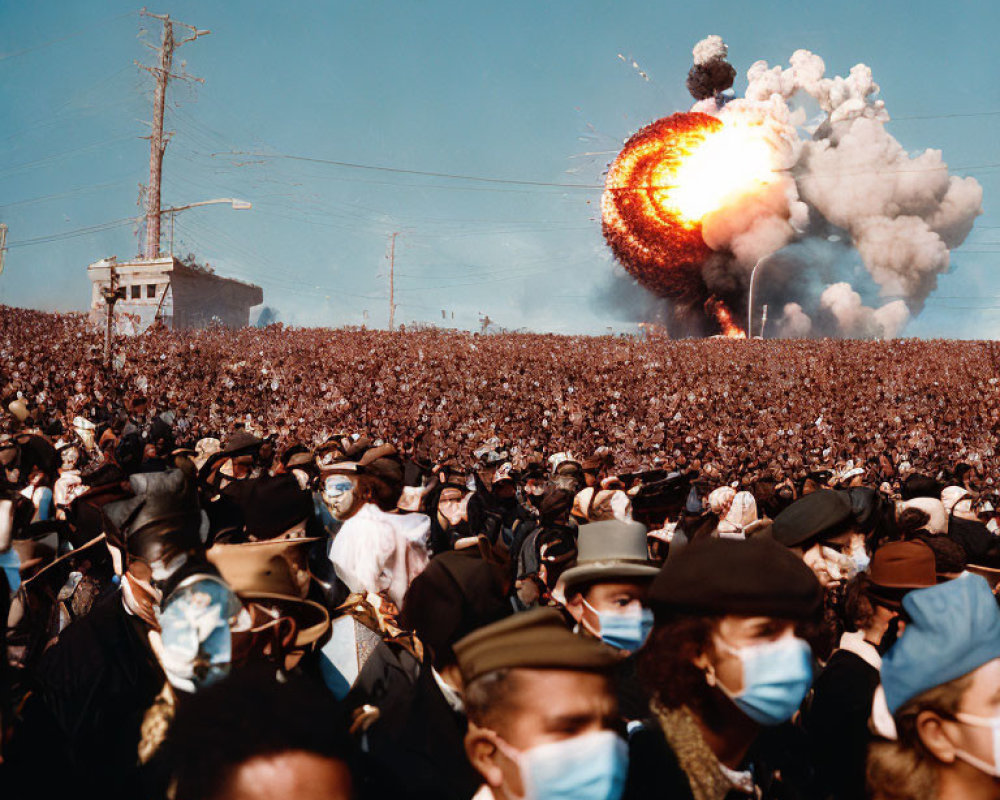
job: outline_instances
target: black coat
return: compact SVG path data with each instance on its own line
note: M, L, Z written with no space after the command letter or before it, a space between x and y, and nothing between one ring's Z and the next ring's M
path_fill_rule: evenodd
M33 681L33 690L12 740L8 757L14 772L10 797L72 797L88 786L106 797L123 798L143 797L138 768L138 748L142 719L164 683L164 677L149 648L144 624L124 610L119 590L100 598L89 614L69 626L42 659Z
M814 682L812 698L803 714L803 725L808 735L814 759L821 781L837 800L862 800L865 796L865 767L868 747L871 737L868 728L874 694L880 682L879 671L859 656L846 650L837 650L831 657L826 667Z
M801 732L788 723L772 728L764 728L748 754L744 769L750 769L762 800L819 800L825 796L818 789ZM623 800L693 800L694 796L688 779L657 721L651 718L631 732L629 738L630 759L627 782ZM727 795L727 800L747 800L748 795L734 790Z
M419 664L407 650L393 645L386 644L377 648L365 664L343 703L352 710L366 704L377 706L381 715L365 734L367 750L363 771L361 795L366 798L393 798L397 800L470 800L483 780L465 758L464 743L468 723L463 715L455 712L448 704L430 672L430 664Z

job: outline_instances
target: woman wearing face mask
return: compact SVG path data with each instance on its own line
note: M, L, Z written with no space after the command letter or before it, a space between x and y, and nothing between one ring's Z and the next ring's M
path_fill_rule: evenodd
M872 559L870 573L859 574L847 585L842 606L845 629L838 647L815 682L811 701L803 714L804 727L808 734L820 777L834 798L848 800L864 796L865 762L869 740L868 721L871 714L873 697L878 686L881 655L895 640L902 597L911 590L933 586L937 583L935 555L923 542L891 542L878 549Z
M690 798L694 800L722 800L727 797L780 797L783 783L804 785L806 779L799 774L807 761L796 753L797 743L784 724L796 713L811 684L813 656L807 643L795 635L796 622L812 617L820 609L822 590L813 573L798 559L771 539L756 538L748 540L707 539L693 543L669 560L652 583L649 599L655 615L655 628L640 655L640 675L652 697L653 716L632 734L628 798Z
M903 635L883 659L881 673L885 704L893 717L878 726L890 740L871 745L867 773L869 797L878 800L993 800L1000 798L1000 609L985 580L978 576L966 576L947 583L910 593L902 602L909 621Z

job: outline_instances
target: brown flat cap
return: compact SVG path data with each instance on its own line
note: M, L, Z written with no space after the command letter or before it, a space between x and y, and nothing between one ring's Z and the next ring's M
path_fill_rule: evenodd
M520 613L479 629L460 640L453 647L463 679L467 683L494 671L509 668L604 671L617 664L621 657L618 652L599 642L573 633L568 628L561 614L553 608L542 608Z

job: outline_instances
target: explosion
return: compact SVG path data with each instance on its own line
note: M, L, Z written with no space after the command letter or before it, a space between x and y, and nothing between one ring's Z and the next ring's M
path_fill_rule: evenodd
M711 35L696 45L687 85L696 102L690 111L675 113L647 125L629 138L609 169L601 202L603 235L617 259L639 286L668 301L670 310L689 328L718 326L724 335L743 335L734 318L744 307L753 266L789 245L808 243L810 250L784 250L778 276L772 265L758 300L785 311L776 324L779 335L896 336L937 286L937 276L949 270L950 250L962 243L982 209L982 188L974 179L949 175L939 151L929 149L912 157L885 128L890 119L868 66L856 65L847 77L827 78L821 57L798 49L785 70L759 61L748 69L745 97L735 99L730 92L736 72L726 60L729 50L720 37ZM868 273L855 286L859 259ZM885 298L879 307L865 305L871 296ZM809 120L807 114L818 106L821 117Z
M602 215L604 234L618 259L639 282L652 292L690 304L706 297L700 269L712 251L705 242L701 225L706 216L738 201L742 197L759 193L776 179L774 155L758 125L738 120L726 122L704 113L678 113L650 124L631 137L609 170L602 199Z

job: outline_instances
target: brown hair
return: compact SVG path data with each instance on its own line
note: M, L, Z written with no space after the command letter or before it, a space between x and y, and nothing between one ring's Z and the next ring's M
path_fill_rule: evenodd
M395 509L402 492L402 486L391 486L386 482L376 476L367 474L357 474L354 478L356 482L356 493L363 503L373 502L383 511L391 511Z
M957 711L964 693L972 681L969 674L921 693L903 705L895 715L897 737L896 741L874 741L869 749L866 774L868 795L872 800L933 800L938 797L936 759L923 743L917 731L917 718L922 711L931 711L946 717L953 717Z
M712 633L719 618L679 615L662 621L658 620L645 646L639 652L638 672L640 680L651 696L666 708L678 708L684 705L700 711L708 695L708 688L703 671L692 663L699 655L712 650Z

